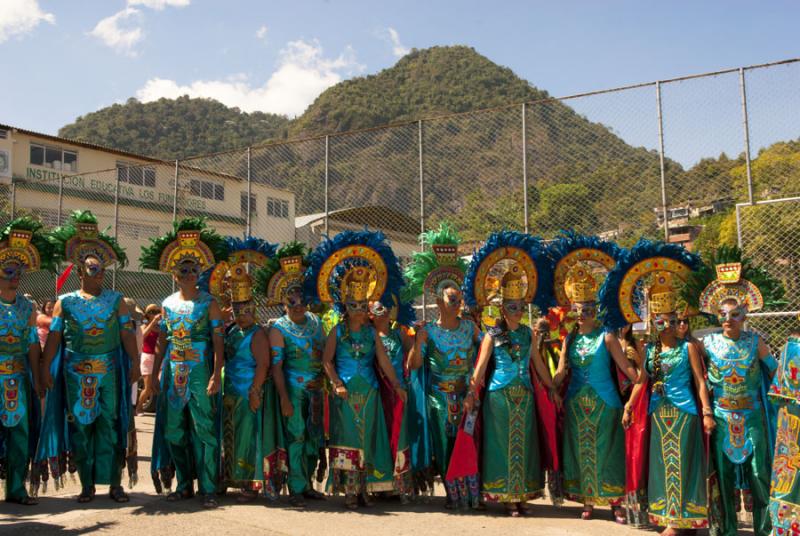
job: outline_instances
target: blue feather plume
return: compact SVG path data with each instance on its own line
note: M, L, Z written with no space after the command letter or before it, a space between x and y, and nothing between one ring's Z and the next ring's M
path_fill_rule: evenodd
M700 268L702 261L700 256L690 252L680 245L645 239L641 238L633 248L624 252L622 258L618 260L616 267L608 275L599 292L598 299L601 305L604 324L607 329L619 329L628 323L621 311L618 298L620 287L627 272L636 264L649 258L658 257L665 257L684 264L694 271Z
M320 298L317 288L317 281L320 275L320 270L327 259L337 251L352 246L358 245L371 248L379 254L387 268L387 278L386 287L379 299L384 305L389 306L394 303L394 296L400 302L400 292L405 283L402 274L400 265L383 232L379 231L370 231L366 229L362 231L344 231L331 238L325 238L314 250L310 255L308 261L308 267L305 273L304 290L306 297L310 303L316 304L320 302ZM341 281L348 269L359 264L359 260L351 259L334 269L331 274L330 281L324 282L333 289L334 305L337 311L343 312L342 300L338 293ZM415 316L414 311L410 304L400 303L398 314L398 322L405 325L411 325L414 321Z
M613 242L605 240L593 235L582 235L577 233L573 230L564 230L560 232L560 236L548 245L547 249L552 261L553 268L570 253L578 249L589 248L601 251L618 262L625 251Z
M553 264L548 254L548 250L542 244L541 239L518 231L499 231L491 234L481 248L473 253L472 259L465 276L463 287L466 305L474 308L477 304L475 290L477 271L481 263L494 251L503 247L513 247L525 251L535 263L538 275L538 285L533 302L540 310L545 311L554 303L553 284Z
M246 235L242 238L229 236L224 239L225 243L230 255L236 252L246 250L251 250L269 257L273 257L276 253L278 245L270 243L263 239Z

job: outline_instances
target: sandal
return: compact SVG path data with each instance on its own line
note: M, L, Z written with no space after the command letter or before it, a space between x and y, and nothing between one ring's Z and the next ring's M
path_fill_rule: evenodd
M109 491L109 497L113 500L118 503L127 503L130 499L128 495L124 491L123 486L114 486Z
M95 494L95 490L94 486L92 486L87 488L83 488L80 494L77 499L77 503L87 503L91 502L94 498Z
M324 494L312 488L310 488L302 493L302 496L307 499L314 500L324 500L326 499Z
M292 493L294 494L290 494L289 501L290 506L297 508L302 508L306 507L306 502L302 494L296 493Z
M523 516L527 516L531 515L531 511L527 504L522 502L518 503L517 504L517 508L521 515Z
M584 507L584 508L581 515L581 519L584 520L591 520L593 516L593 507L589 506L588 507Z
M166 500L170 502L175 502L191 498L195 495L191 490L185 490L183 491L175 491L170 493L166 496Z
M355 495L346 495L345 500L345 508L352 510L356 510L359 505L359 498Z
M38 498L28 495L26 495L20 498L6 498L6 502L25 506L29 506L38 505L39 503Z
M373 506L374 505L373 501L371 501L366 493L362 493L358 495L358 502L360 506L369 507Z
M237 502L241 504L248 503L254 501L258 496L258 492L251 490L242 490L240 494L237 497Z
M506 504L506 512L508 516L513 517L521 517L521 514L516 504L514 503L508 503L510 504Z
M622 508L615 508L613 511L614 518L616 523L623 525L627 524L627 518L625 512Z
M203 502L202 504L203 508L209 509L213 509L218 508L219 504L214 494L206 494L203 498Z

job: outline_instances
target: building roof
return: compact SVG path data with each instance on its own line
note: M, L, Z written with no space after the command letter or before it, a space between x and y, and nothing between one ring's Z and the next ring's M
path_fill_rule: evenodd
M406 233L416 235L420 232L420 221L387 206L370 205L372 206L354 207L329 211L328 216L330 220L357 225L362 225L374 229ZM325 212L298 216L295 219L295 227L300 228L325 219Z

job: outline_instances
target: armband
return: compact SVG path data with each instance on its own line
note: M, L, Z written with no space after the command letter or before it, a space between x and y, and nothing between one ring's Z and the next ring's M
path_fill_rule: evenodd
M224 338L224 322L220 319L210 319L210 325L214 334Z
M120 329L124 331L133 332L134 328L132 320L130 315L122 315L118 317Z
M772 354L768 354L767 356L762 359L763 364L767 367L768 372L772 373L777 369L778 363L776 359Z
M53 317L50 327L50 332L63 332L64 326L63 317Z
M272 346L270 351L272 364L273 365L281 363L284 359L284 347L276 346Z

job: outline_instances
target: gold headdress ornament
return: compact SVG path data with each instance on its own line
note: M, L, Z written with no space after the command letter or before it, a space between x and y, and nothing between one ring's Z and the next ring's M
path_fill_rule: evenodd
M375 295L375 289L377 285L377 279L375 271L367 267L358 266L349 269L343 278L342 283L342 293L345 300L364 301L371 299L375 299L381 295Z
M718 264L715 267L717 279L705 287L699 298L699 310L708 314L716 314L722 301L733 299L739 306L744 305L750 313L764 308L764 299L758 287L751 282L742 278L742 263L738 262Z
M519 265L515 264L503 276L501 280L500 293L504 300L521 300L525 298L527 284L523 281L521 271Z
M214 256L211 250L201 239L201 230L182 230L177 232L177 238L163 249L159 261L160 271L171 272L180 264L189 261L199 265L202 272L214 264Z
M556 301L559 306L569 306L572 300L568 297L566 289L566 283L568 274L575 265L579 263L589 267L589 262L596 263L602 266L608 271L614 269L616 262L615 258L611 255L599 249L590 247L582 247L574 250L563 256L556 264L554 271L554 290Z
M661 271L653 273L653 279L652 283L648 288L648 294L649 312L653 315L674 313L677 309L677 293L673 283L673 275L671 272Z
M538 281L538 273L536 265L530 255L520 248L509 246L502 246L487 253L479 262L474 278L474 287L475 302L482 307L488 305L492 298L498 295L505 300L523 300L528 303L532 301L536 293ZM499 266L504 260L507 264L502 274L496 274ZM471 281L472 267L470 267L467 279Z
M332 275L335 269L342 266L349 261L358 260L360 265L349 267L340 281L338 292L343 300L346 296L352 299L365 300L378 300L383 295L387 282L387 267L381 255L374 249L363 245L358 244L344 247L334 252L325 260L320 269L317 278L317 290L321 303L331 303L335 302L331 287Z
M248 274L245 263L237 263L230 267L229 272L230 299L232 303L250 302L253 297L253 278Z
M28 272L37 271L41 265L41 259L38 251L31 241L33 237L33 232L29 230L17 229L12 228L9 233L7 241L0 242L0 265L15 264L22 267Z
M571 303L576 303L593 302L597 300L598 284L596 279L591 272L590 266L583 262L576 262L565 275L564 289L567 297Z
M302 255L292 255L294 256L284 257L279 259L279 264L280 268L270 277L266 290L267 304L272 306L277 305L281 305L290 291L299 289L302 292L304 277L303 273L304 269Z

